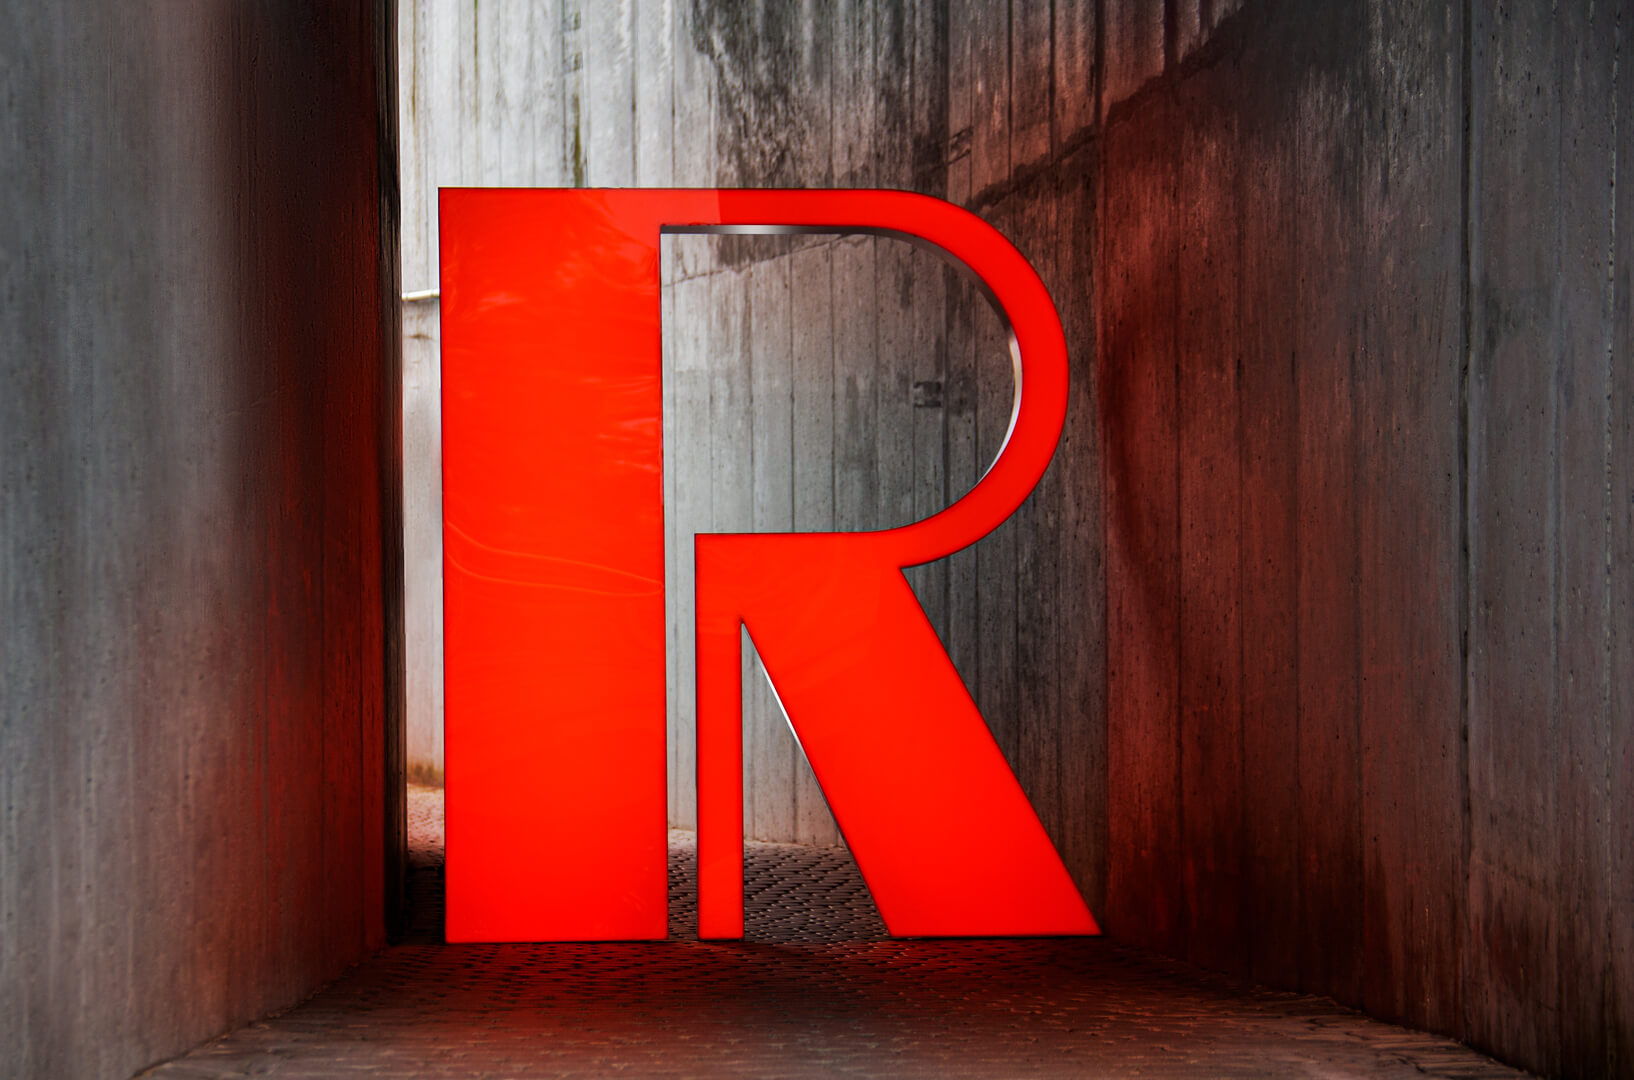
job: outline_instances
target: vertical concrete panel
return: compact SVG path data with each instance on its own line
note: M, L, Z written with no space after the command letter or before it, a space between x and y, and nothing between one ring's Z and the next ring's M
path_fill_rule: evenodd
M1096 63L1098 40L1095 0L1059 0L1054 5L1052 49L1051 102L1055 151L1074 144L1092 130L1096 121ZM1067 172L1074 173L1080 170L1067 167Z
M381 937L384 926L392 676L394 466L381 424L394 413L397 252L395 185L380 170L395 150L390 7L304 19L257 6L199 12L73 5L0 14L0 77L8 103L0 205L0 297L0 603L9 625L0 652L0 1053L7 1076L124 1076L258 1013L293 1003ZM346 655L353 693L327 705L324 644ZM356 408L348 441L323 438L330 407ZM360 855L342 874L327 874L326 851L349 843ZM328 764L349 778L349 796L325 807ZM324 569L344 562L355 571L330 583Z
M876 241L876 282L887 282L879 291L877 314L881 398L879 421L882 433L881 462L888 475L900 469L900 478L882 485L882 525L905 523L932 515L951 501L946 484L943 390L946 371L946 263L934 254L898 241ZM945 196L948 107L948 13L946 4L916 0L909 3L881 5L877 14L881 115L892 134L877 152L894 163L886 179L893 185ZM934 628L944 634L947 626L947 561L909 569L905 574Z
M440 783L443 763L443 724L442 629L443 613L442 564L440 320L439 300L429 298L403 303L403 438L404 452L405 620L408 759L411 778L423 783Z
M907 282L911 293L909 323L911 339L907 344L911 365L910 401L912 450L912 520L927 518L952 502L947 482L946 421L948 267L937 257L923 250L910 250L906 268ZM948 627L948 560L943 560L911 569L906 573L933 627L945 641Z
M945 274L947 305L945 320L947 349L944 388L944 414L946 486L949 501L973 487L987 463L978 461L975 435L976 321L992 315L967 276L949 267ZM947 28L947 199L966 206L974 193L971 145L975 104L975 25L970 0L955 0L950 6ZM947 605L941 639L968 690L975 695L977 620L974 550L967 548L947 558Z
M1556 444L1560 405L1556 363L1561 289L1556 212L1560 201L1559 100L1555 78L1558 23L1542 9L1480 9L1474 22L1471 298L1470 450L1470 714L1469 1023L1477 1038L1498 1053L1554 1067L1554 1040L1544 1027L1558 1005L1558 981L1535 974L1556 971L1557 943L1551 926L1558 881L1556 838L1560 736L1559 634L1554 605L1560 570Z
M861 0L835 0L829 62L832 109L831 164L829 174L835 187L867 187L876 184L874 141L876 126L875 24L872 4Z
M1297 428L1297 580L1298 759L1300 767L1300 828L1301 983L1349 1002L1361 1000L1363 891L1357 667L1358 604L1355 505L1352 493L1355 471L1353 368L1359 330L1348 298L1360 288L1357 243L1352 227L1357 215L1360 126L1356 106L1345 89L1314 79L1301 87L1296 124L1296 218L1293 246L1298 261L1297 324L1294 339Z
M1608 832L1610 961L1603 1014L1607 1028L1609 1074L1627 1070L1634 1056L1634 924L1616 914L1634 909L1634 719L1634 633L1628 630L1634 619L1634 507L1634 493L1628 479L1634 472L1634 372L1626 346L1616 354L1613 426L1614 467L1612 489L1613 514L1611 663L1616 673L1611 685L1611 715L1604 789L1608 794ZM1626 252L1619 264L1628 266ZM1626 308L1618 322L1627 321ZM1594 1022L1591 1014L1581 1023Z
M418 779L437 782L441 776L443 716L440 370L440 320L435 298L423 297L403 304L402 348L405 361L403 443L404 447L405 683L408 768ZM403 290L417 294L436 290L439 283L438 186L481 182L472 135L479 123L474 74L468 70L476 60L477 32L474 9L417 0L403 0L402 23L413 27L414 37L400 36L398 46L405 134L398 172L405 201L405 235L415 238L413 247L405 242ZM497 104L488 115L499 116Z
M925 251L911 252L904 267L911 296L907 321L911 372L912 518L927 517L950 502L946 483L944 394L947 363L946 344L948 266ZM944 3L917 0L906 7L904 52L909 76L904 92L903 108L908 136L905 183L917 191L947 197L950 108L950 7ZM945 634L948 565L945 560L908 571L908 578L938 633Z
M561 138L562 118L560 9L555 2L526 4L483 3L478 9L483 26L492 28L478 43L477 57L482 129L486 135L481 172L482 183L555 185L562 183L563 165Z
M912 144L915 118L912 112L914 88L923 73L915 70L913 9L916 5L910 1L873 4L872 51L871 71L874 79L874 120L871 152L874 186L911 189L914 179Z
M1225 88L1205 78L1188 85L1186 99L1192 119L1181 135L1179 154L1177 300L1179 531L1179 687L1182 901L1190 912L1189 957L1209 966L1240 969L1246 961L1243 829L1242 681L1240 442L1239 216L1233 197L1236 189L1235 116L1220 106Z
M1606 793L1609 959L1604 1015L1609 1075L1634 1069L1634 921L1617 915L1634 910L1634 227L1634 182L1634 140L1627 135L1634 112L1634 81L1619 62L1614 89L1616 175L1610 273L1614 303L1609 354L1607 511L1609 622L1606 642L1609 677L1603 789ZM1621 18L1615 32L1619 57L1627 57L1634 46L1634 20Z
M966 276L950 269L947 275L947 368L944 388L946 479L949 502L973 487L988 464L978 458L976 427L978 325L984 320L994 318L989 305ZM948 600L942 639L950 657L973 698L977 687L978 600L975 549L965 548L946 559Z
M950 105L949 94L950 7L944 0L915 0L910 15L912 80L908 89L911 132L911 185L916 190L940 197L947 197ZM940 308L933 315L940 316Z
M401 260L403 290L418 291L430 288L435 279L430 257L431 214L427 202L435 196L428 174L428 149L424 137L426 133L420 119L428 105L427 86L429 79L425 38L429 20L418 2L406 0L398 6L398 66L400 90L397 101L400 136L399 186L403 222Z
M1612 869L1612 794L1607 782L1613 726L1632 722L1612 711L1613 658L1612 519L1615 463L1612 438L1614 378L1613 291L1617 126L1623 115L1615 102L1619 77L1616 11L1596 6L1557 11L1564 39L1577 45L1557 52L1561 120L1558 156L1574 165L1563 175L1558 230L1561 300L1558 353L1560 410L1555 453L1559 471L1560 580L1554 603L1559 632L1561 734L1557 836L1561 891L1558 917L1560 1070L1569 1075L1615 1074L1609 1004L1614 995L1611 924L1618 918ZM1624 906L1622 922L1634 911Z
M1180 61L1190 56L1203 41L1206 30L1204 8L1206 0L1166 0L1169 43L1168 53L1171 62Z
M369 432L363 411L370 407L342 340L324 350L321 437L330 470L322 501L326 533L335 528L346 539L326 542L320 567L324 621L321 633L323 645L322 683L325 739L320 775L324 797L322 858L330 917L325 923L324 952L333 975L344 967L348 943L358 938L365 918L362 883L357 872L363 858L363 835L359 823L362 797L360 708L364 699L364 654L353 621L365 601L360 591L367 568L361 541L366 512L359 495L373 455L359 453L357 432Z
M969 35L970 64L968 71L971 89L971 195L978 197L990 188L1007 180L1011 174L1011 129L1010 33L1008 4L975 3L959 17L970 20Z
M702 29L696 4L678 4L673 8L674 30L672 58L673 72L672 124L673 182L678 186L709 186L716 183L715 147L711 136L714 130L715 82L707 57L695 44ZM692 267L683 261L689 251L703 258L710 252L707 245L699 243L694 245L675 245L677 277L692 272Z
M522 47L524 40L517 32L520 12L504 4L472 4L473 49L464 59L470 63L474 111L469 118L477 146L477 167L473 182L487 186L497 185L506 171L506 157L517 155L524 145L520 141L525 111L511 106L511 95L524 59Z
M1114 107L1127 99L1149 80L1162 73L1165 60L1164 5L1154 0L1102 0L1102 17L1103 67L1101 75L1103 117Z
M1055 148L1053 128L1054 64L1053 5L1045 3L1021 3L1010 5L1009 34L1009 113L1007 125L1010 138L1010 172L1038 166L1050 158Z
M378 356L378 369L357 378L361 407L357 454L372 463L363 476L364 534L361 541L364 564L356 610L362 647L360 822L363 856L356 870L363 878L362 946L377 949L404 927L407 864L406 705L404 620L403 477L402 469L401 228L397 164L399 158L396 5L388 3L364 23L372 69L374 153L372 184L374 234L368 247L359 244L345 257L344 285L337 298L347 311L372 313L373 325L357 324L342 354L362 373L374 365L356 363L355 357ZM341 226L357 218L355 210L339 217Z
M1057 249L1054 280L1049 283L1061 315L1068 345L1070 374L1068 414L1057 460L1060 488L1059 537L1058 636L1060 721L1054 747L1059 769L1059 832L1053 836L1069 870L1097 915L1105 908L1107 801L1105 534L1101 523L1103 505L1096 355L1096 302L1098 282L1097 166L1093 149L1083 147L1064 160L1055 228Z
M948 501L956 500L972 488L994 461L1005 432L1015 386L1002 323L986 298L960 273L949 284L947 412ZM982 665L986 657L992 680L1014 680L1013 667L994 672L992 656L1000 649L1014 649L1015 620L995 617L993 611L1007 596L1013 608L1015 566L1013 558L999 558L988 538L949 557L948 649L971 695L981 702ZM1014 732L1013 718L984 713L997 737L1001 729ZM995 642L986 637L989 628L1001 638Z
M384 918L381 924L365 918L365 942L374 948L404 932L407 912L408 814L406 785L406 639L405 629L402 402L403 360L401 341L401 224L400 191L395 166L400 155L395 4L390 2L372 24L376 146L374 187L377 224L373 280L351 276L357 307L375 311L375 337L382 360L376 388L371 392L376 457L375 488L379 561L378 577L381 623L373 627L367 604L362 613L370 648L380 648L380 701L367 706L376 730L364 729L365 754L372 745L381 745L380 784L365 779L364 828L366 853L364 866L366 910L374 906L377 888Z
M636 144L634 125L636 112L635 37L635 0L598 0L580 7L580 16L584 30L584 103L580 122L587 167L585 183L596 186L628 187L635 182Z
M1014 518L1016 547L1016 751L1013 763L1023 787L1058 850L1063 846L1061 733L1063 728L1062 693L1059 677L1064 630L1059 621L1063 605L1061 533L1063 461L1059 453ZM1029 260L1047 286L1060 282L1055 239L1058 227L1057 202L1049 198L1024 197L1016 218L1014 237L1020 248L1034 253Z
M835 184L835 138L841 122L835 107L836 69L837 11L825 0L801 0L802 5L798 15L791 14L792 51L796 59L802 92L798 121L791 124L787 137L803 183L813 186Z
M558 132L563 165L562 186L582 187L592 183L589 158L591 151L589 124L591 106L588 99L592 89L589 83L585 17L586 0L561 0L559 24L560 42L560 66L562 85L562 122ZM603 161L618 148L609 146L602 149Z
M667 186L673 183L674 132L674 54L675 12L672 0L638 0L634 16L635 50L635 92L634 115L635 147L635 182L637 186Z
M975 102L974 40L976 28L969 9L976 0L950 0L947 27L947 140L945 154L947 173L946 198L960 205L968 205L973 193L971 148Z
M1459 641L1461 556L1459 526L1458 435L1462 361L1461 182L1449 163L1462 158L1462 30L1456 8L1411 10L1381 3L1369 16L1376 30L1364 58L1369 79L1364 144L1362 334L1354 365L1357 438L1355 503L1359 562L1360 736L1365 864L1364 1003L1375 1014L1452 1031L1460 1021L1464 786Z
M877 430L877 402L874 365L862 360L876 355L875 302L875 241L870 237L844 239L833 247L834 391L834 504L836 529L851 531L876 528L878 507Z
M915 314L913 302L913 281L919 268L916 250L904 242L887 238L873 239L874 287L871 310L863 314L875 325L874 389L876 394L873 436L877 466L875 523L881 528L903 525L915 520L914 491L915 467L913 378L915 359ZM845 319L850 313L837 309L835 317Z
M1178 163L1172 116L1165 102L1151 101L1131 115L1127 126L1109 132L1103 146L1098 320L1098 384L1104 441L1107 602L1108 853L1105 926L1110 932L1179 955L1185 946L1178 839L1181 833L1179 732L1179 551L1176 368L1176 276Z
M747 294L745 314L750 342L749 373L752 476L752 531L784 533L793 529L794 491L793 372L789 259L781 258L757 263L746 270ZM746 835L784 840L796 833L795 767L799 750L758 655L745 692Z
M1300 945L1300 758L1297 657L1297 400L1295 383L1298 268L1292 244L1298 222L1295 112L1271 85L1257 81L1238 88L1240 107L1235 178L1241 249L1239 278L1241 479L1242 707L1245 906L1241 914L1250 949L1249 971L1257 978L1280 986L1298 985ZM1251 52L1248 65L1265 59Z
M1021 736L1020 692L1017 645L1018 619L1017 550L1019 520L1015 515L974 545L975 559L977 637L974 696L980 710L1013 771L1018 766ZM975 324L975 440L978 466L983 472L996 458L1002 446L1015 400L1013 379L999 380L982 376L1008 353L1007 335L995 318ZM1012 204L989 214L1001 231L1013 236L1017 218ZM977 174L984 172L982 147L979 141L973 155Z
M320 572L324 549L324 456L301 448L323 448L323 413L311 407L311 387L320 380L318 358L283 349L269 372L273 409L269 430L282 433L280 451L272 461L277 503L285 512L267 518L268 584L264 597L266 644L286 693L267 697L269 779L266 802L270 845L267 869L268 894L291 898L284 903L291 911L321 910L326 892L324 788L314 781L325 759L324 690L324 638L299 617L302 612L323 611L323 576ZM293 985L301 972L324 972L331 960L323 936L290 919L275 927L275 950L287 959L282 974ZM306 283L289 288L283 301L292 311L312 299ZM267 227L281 231L295 224L281 213ZM155 879L152 889L168 893L169 884ZM140 819L151 820L152 807Z
M428 218L426 233L428 287L434 286L440 261L440 248L436 225L436 187L478 182L478 168L476 135L478 123L474 62L476 58L474 15L477 6L425 2L419 6L419 20L422 24L424 59L417 75L425 81L426 108L422 112L427 159L427 188L424 205Z
M696 4L691 12L690 41L713 81L715 109L707 140L717 163L717 179L722 185L793 186L824 183L832 152L827 133L832 109L827 78L834 60L830 51L861 43L835 40L828 26L839 14L808 4ZM730 262L765 256L770 252L763 241L725 242ZM870 42L873 11L857 9L845 29L861 31ZM870 63L863 69L870 80L876 67Z

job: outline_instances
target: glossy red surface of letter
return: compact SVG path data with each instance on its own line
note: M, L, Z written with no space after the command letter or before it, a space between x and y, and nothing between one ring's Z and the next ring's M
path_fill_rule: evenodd
M1095 924L905 580L902 568L947 555L989 533L1023 501L1051 458L1066 409L1066 355L1058 318L1038 277L1008 242L976 217L939 200L895 191L457 190L442 195L449 940L661 938L665 924L664 693L658 245L661 231L876 231L932 243L976 273L1011 324L1017 353L1018 409L1004 451L974 490L942 512L903 528L873 533L701 536L697 539L699 866L700 935L732 938L742 933L741 626L746 626L891 933L925 935L1096 933Z
M450 941L659 938L666 934L665 697L658 232L645 217L632 222L595 192L452 190L441 197L443 371L447 835L447 936Z

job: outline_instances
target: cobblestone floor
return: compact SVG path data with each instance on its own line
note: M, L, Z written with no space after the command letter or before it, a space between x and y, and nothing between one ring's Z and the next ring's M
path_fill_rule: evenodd
M747 936L742 944L699 943L693 938L695 850L689 833L671 833L672 938L670 942L608 945L449 945L441 943L441 792L411 788L412 933L296 1008L254 1023L143 1075L169 1080L239 1077L739 1077L807 1076L966 1077L1522 1077L1451 1041L1372 1021L1321 998L1265 991L1120 948L1106 940L894 941L888 939L854 865L844 851L754 843L746 858Z

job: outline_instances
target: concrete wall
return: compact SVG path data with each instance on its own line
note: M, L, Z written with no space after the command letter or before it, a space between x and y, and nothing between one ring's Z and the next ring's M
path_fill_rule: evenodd
M435 184L888 186L922 190L978 208L1035 261L1061 306L1073 344L1075 394L1064 452L1032 501L988 541L912 575L926 608L1080 883L1097 895L1104 823L1100 533L1088 271L1091 232L1094 33L1092 2L1018 12L1013 47L1005 13L989 3L635 3L630 5L493 2L457 7L426 0L401 7L405 289L435 286ZM690 543L696 531L883 527L929 515L968 489L995 454L1011 413L1008 357L987 303L932 258L892 240L671 239L665 294L671 689L671 819L693 821ZM435 302L406 309L410 639L410 755L440 768L440 591L435 442ZM804 760L752 660L747 665L746 823L755 837L833 844L839 838ZM1044 175L1039 164L1072 158L1072 165ZM1012 135L1011 113L1027 122Z
M397 668L396 215L389 4L334 15L287 4L16 3L0 10L0 532L0 1073L8 1077L121 1077L263 1012L292 1004L383 940L395 854L402 844Z
M1634 772L1630 410L1634 403L1627 223L1630 82L1620 58L1634 15L1621 4L1411 4L1364 0L1341 4L1250 3L1191 58L1147 48L1153 81L1121 101L1109 94L1101 146L1099 346L1107 487L1110 831L1107 924L1119 936L1275 984L1329 993L1376 1014L1455 1034L1504 1058L1553 1075L1625 1075L1634 1064Z
M1106 924L1118 936L1271 983L1329 993L1381 1015L1451 1033L1550 1074L1626 1073L1634 1054L1634 766L1631 639L1629 235L1629 80L1618 57L1634 23L1625 5L1147 0L1036 3L572 4L492 4L419 29L430 113L423 177L511 183L885 185L944 194L995 221L1039 266L1066 320L1077 395L1063 451L1034 501L997 535L917 582L1006 751ZM700 241L671 248L671 423L711 434L670 504L678 554L690 529L899 519L961 489L1006 392L990 375L980 306L877 241L776 246ZM750 827L762 835L822 838L797 759L762 702L751 723ZM688 775L684 635L672 736L676 780ZM912 408L912 387L941 378L943 408ZM425 283L435 256L427 233L405 249ZM797 448L789 474L757 468Z

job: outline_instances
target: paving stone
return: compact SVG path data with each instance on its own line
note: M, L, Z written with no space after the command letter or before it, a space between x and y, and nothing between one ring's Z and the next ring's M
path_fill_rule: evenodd
M690 833L670 833L671 940L662 943L451 945L441 942L442 822L440 791L410 790L412 924L406 942L384 950L305 1003L254 1023L144 1074L166 1080L218 1078L455 1077L471 1078L764 1076L1017 1077L1523 1077L1453 1041L1380 1023L1316 997L1267 991L1095 939L897 940L889 939L857 871L845 850L751 843L746 850L746 940L738 944L695 941L695 841Z

